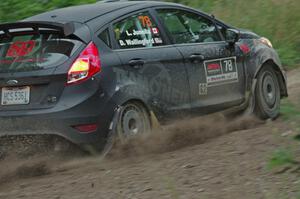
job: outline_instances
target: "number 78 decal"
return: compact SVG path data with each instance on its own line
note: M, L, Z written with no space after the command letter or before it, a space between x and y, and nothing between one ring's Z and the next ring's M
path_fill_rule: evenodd
M143 27L147 27L151 28L152 26L152 22L149 16L140 16L138 17L141 22Z
M230 60L224 60L223 62L225 65L225 72L228 72L233 71L233 62L230 58Z
M238 78L238 73L236 61L236 57L231 57L227 58L223 58L221 59L209 60L204 62L205 73L208 87L212 86L216 86L226 84L237 82L239 81Z

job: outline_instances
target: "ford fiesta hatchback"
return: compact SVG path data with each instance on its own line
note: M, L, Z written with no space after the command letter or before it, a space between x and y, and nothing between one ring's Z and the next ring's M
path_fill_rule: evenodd
M269 40L251 32L232 27L202 12L182 5L153 1L106 1L93 4L72 7L55 10L34 16L19 22L0 24L0 127L0 137L24 135L51 135L61 137L80 146L93 146L100 149L114 132L126 135L132 135L148 131L153 127L154 121L165 122L183 115L206 114L218 111L229 110L253 112L263 119L278 117L281 98L287 96L286 78L279 59Z

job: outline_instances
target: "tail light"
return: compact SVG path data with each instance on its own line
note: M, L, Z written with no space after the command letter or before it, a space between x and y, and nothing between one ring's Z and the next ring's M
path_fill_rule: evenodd
M100 58L98 50L96 46L92 41L81 53L77 59L75 61L70 68L68 72L68 76L67 85L76 84L86 80L90 78L96 74L101 71L101 67Z

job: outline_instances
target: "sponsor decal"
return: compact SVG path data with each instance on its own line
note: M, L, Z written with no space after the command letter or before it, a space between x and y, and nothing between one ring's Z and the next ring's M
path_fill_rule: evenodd
M217 63L208 63L207 66L207 71L210 75L214 74L218 74L222 71L220 63L216 62Z
M27 55L32 52L32 51L35 46L35 41L31 40L27 41L17 41L11 44L9 49L8 50L6 57L22 57Z
M213 64L208 64L208 70L212 71L215 70L219 71L221 68L221 66L217 63L211 63Z
M231 83L238 82L238 74L236 61L236 57L232 57L228 58L220 59L205 61L204 64L206 75L207 87L215 86L225 84Z
M207 95L208 91L207 87L207 83L200 83L199 86L199 95Z
M117 82L117 88L115 89L134 96L141 96L144 98L149 96L149 94L153 96L153 100L162 99L161 104L171 104L185 103L190 100L190 96L188 92L182 92L182 90L175 87L170 73L166 68L161 62L156 62L149 64L145 64L143 68L137 73L134 71L130 71L119 68L113 68L114 73L115 71ZM136 86L140 88L134 89L131 87L126 86L128 81L138 82L138 86ZM142 93L141 91L140 87L144 88Z

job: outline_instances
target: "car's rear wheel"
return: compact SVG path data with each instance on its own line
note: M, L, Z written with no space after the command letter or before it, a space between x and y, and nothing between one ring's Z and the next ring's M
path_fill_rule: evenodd
M108 136L106 144L102 152L104 156L108 154L117 142L126 142L130 138L137 135L148 133L151 131L152 127L151 122L150 115L148 111L142 103L136 102L129 102L119 107L120 108L116 111L112 122L112 126L111 131Z
M151 126L150 117L148 112L144 106L140 103L136 102L129 102L122 106L119 115L117 122L117 126L116 131L118 138L125 139L130 137L133 136L146 133L150 131L151 130Z
M276 74L272 66L270 65L265 65L261 70L258 75L257 79L257 83L255 91L254 100L255 98L254 112L259 118L263 119L267 119L269 118L274 119L279 115L280 107L280 91L278 79Z

